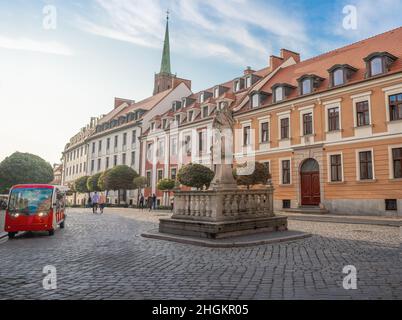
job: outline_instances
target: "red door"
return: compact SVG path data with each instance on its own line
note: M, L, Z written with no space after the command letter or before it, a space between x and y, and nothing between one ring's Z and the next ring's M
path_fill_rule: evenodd
M320 189L319 172L302 172L301 175L301 197L302 205L319 205L320 203Z

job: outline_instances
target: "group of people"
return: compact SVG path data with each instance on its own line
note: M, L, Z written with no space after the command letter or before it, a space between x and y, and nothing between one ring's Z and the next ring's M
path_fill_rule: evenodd
M157 198L156 194L152 194L154 195L148 197L146 201L145 198L142 193L139 199L139 208L143 210L145 208L149 208L149 211L154 210L156 210L157 202Z
M88 206L91 207L92 207L92 211L95 215L97 212L99 207L100 210L100 213L103 214L104 208L106 204L106 198L104 194L102 192L100 195L96 192L92 195L93 196L88 198Z
M96 214L99 207L101 215L103 212L107 202L106 197L103 193L98 194L96 191L93 195L88 198L88 207L92 208L92 213ZM145 207L149 209L149 211L154 210L156 210L157 206L157 197L155 193L151 196L149 196L146 200L143 194L140 195L139 200L139 207L142 211ZM173 208L173 200L171 204Z

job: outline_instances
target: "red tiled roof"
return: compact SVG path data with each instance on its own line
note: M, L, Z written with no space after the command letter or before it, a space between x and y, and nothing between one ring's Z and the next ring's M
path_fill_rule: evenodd
M377 52L387 52L399 58L391 65L390 70L387 74L391 74L402 70L402 27L398 28L370 38L352 44L323 54L284 68L279 70L269 81L262 86L261 90L267 92L271 92L271 88L276 84L283 83L289 84L298 87L297 79L304 75L313 74L323 78L324 79L315 92L326 91L329 87L329 76L328 69L337 64L347 64L357 69L346 85L364 80L366 71L366 64L363 59L372 53ZM298 90L293 90L287 98L293 98L299 95Z

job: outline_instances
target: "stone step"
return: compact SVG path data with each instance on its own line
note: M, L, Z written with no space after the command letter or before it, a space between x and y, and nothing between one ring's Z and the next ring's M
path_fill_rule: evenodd
M308 206L304 206L302 207L297 208L281 209L277 211L280 213L291 213L310 214L327 214L330 212L326 209L323 209L318 207Z

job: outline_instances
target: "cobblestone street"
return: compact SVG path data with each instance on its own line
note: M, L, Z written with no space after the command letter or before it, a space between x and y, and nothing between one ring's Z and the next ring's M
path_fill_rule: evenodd
M106 210L105 215L94 215L83 209L69 210L66 230L57 230L53 238L43 234L24 234L11 241L0 240L0 299L284 299L402 299L400 247L400 230L396 227L391 227L298 221L289 221L289 229L311 232L313 237L293 242L234 249L212 249L142 238L140 233L157 227L157 219L168 214L143 212L127 209ZM358 275L357 290L346 290L342 288L343 268L347 265L355 265ZM57 290L47 291L42 288L43 269L47 264L57 267Z

